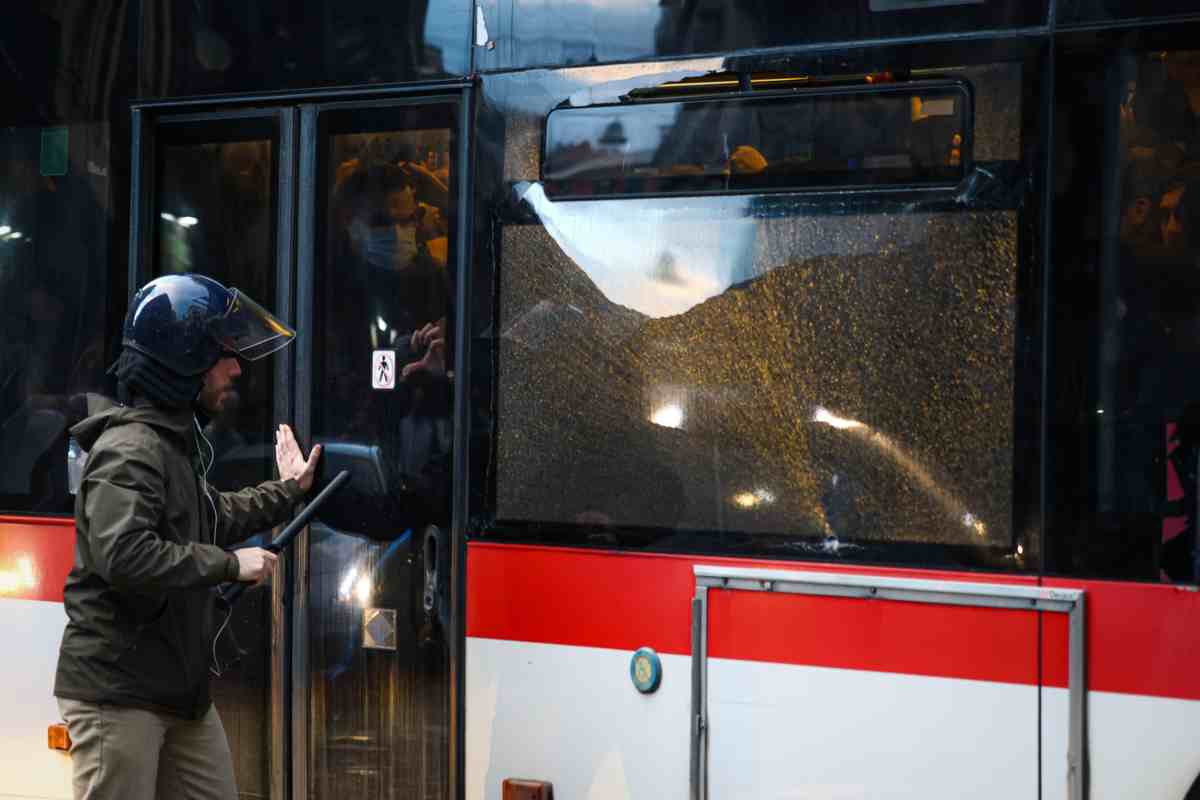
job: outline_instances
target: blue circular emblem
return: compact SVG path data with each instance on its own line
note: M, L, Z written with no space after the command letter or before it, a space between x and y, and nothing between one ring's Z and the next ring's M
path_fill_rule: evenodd
M633 683L639 692L645 694L652 693L657 690L661 682L662 672L660 658L654 650L648 647L638 648L632 656L630 664L630 675Z

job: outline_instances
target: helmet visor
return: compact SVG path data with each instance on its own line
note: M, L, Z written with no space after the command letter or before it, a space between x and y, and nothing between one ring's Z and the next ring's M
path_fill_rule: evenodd
M248 296L236 289L231 289L232 297L228 311L214 323L213 335L223 348L236 354L241 358L251 361L257 360L287 346L296 336L295 331L286 325Z

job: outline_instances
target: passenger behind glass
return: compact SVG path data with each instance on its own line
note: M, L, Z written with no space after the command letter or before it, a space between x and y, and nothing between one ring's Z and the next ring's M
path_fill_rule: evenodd
M1184 179L1171 185L1161 197L1158 204L1159 213L1158 222L1160 241L1167 255L1177 262L1190 267L1195 267L1200 248L1200 232L1195 228L1200 216L1200 180L1194 179L1188 180Z
M1142 162L1133 162L1126 166L1122 191L1123 204L1119 232L1119 238L1124 249L1135 251L1153 244L1157 233L1153 224L1153 211L1159 196L1158 188L1161 181L1154 173L1152 168Z
M368 153L337 166L331 217L334 240L330 249L331 264L339 274L336 298L328 308L331 329L340 334L325 341L327 367L338 374L328 384L327 402L347 410L345 417L329 421L324 435L381 446L390 476L387 516L396 523L395 535L430 522L444 525L448 507L451 431L446 332L453 294L446 266L447 225L438 204L447 202L428 169L387 163L363 168ZM363 387L372 387L372 354L376 350L390 350L401 367L393 389L363 395Z
M1148 57L1139 65L1136 78L1128 80L1121 108L1122 139L1126 147L1125 154L1129 159L1154 162L1167 169L1177 168L1188 154L1188 149L1195 137L1197 128L1185 85L1171 75L1170 64L1157 54Z
M1121 451L1125 465L1122 483L1127 494L1147 493L1137 506L1155 515L1154 533L1161 542L1162 520L1173 515L1167 505L1165 443L1169 423L1177 422L1176 447L1170 458L1184 490L1184 507L1189 521L1187 532L1164 543L1160 555L1160 568L1166 579L1188 581L1194 579L1196 415L1200 397L1200 277L1197 260L1200 237L1200 184L1171 181L1151 205L1151 213L1131 245L1124 280L1129 305L1122 359L1128 392L1122 422L1134 437L1123 440ZM1139 215L1136 209L1128 214L1133 223Z
M335 189L338 220L346 234L353 253L371 269L395 273L407 271L415 266L418 271L433 266L445 269L447 253L447 224L443 215L448 197L439 181L422 166L401 166L389 164L368 169L339 169L341 176Z
M447 261L448 228L444 215L448 202L448 193L444 184L422 164L410 163L398 165L395 171L390 171L386 197L386 205L390 221L403 235L405 241L411 240L423 247L434 263L444 269Z

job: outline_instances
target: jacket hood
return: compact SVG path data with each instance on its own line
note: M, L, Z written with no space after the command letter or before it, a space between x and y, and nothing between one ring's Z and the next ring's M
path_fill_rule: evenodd
M120 405L110 398L90 393L87 397L88 416L69 430L84 450L90 450L102 433L109 428L131 423L145 424L181 438L185 443L190 441L189 434L193 424L193 413L189 410L164 409L148 403L140 403L129 406Z

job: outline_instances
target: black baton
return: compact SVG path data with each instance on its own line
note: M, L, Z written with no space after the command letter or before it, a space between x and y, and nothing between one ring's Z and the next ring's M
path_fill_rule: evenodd
M350 474L348 470L341 470L334 478L276 537L265 549L274 553L279 553L284 550L307 524L323 503L345 483L349 480ZM228 607L232 607L252 583L239 582L220 594L222 602Z

